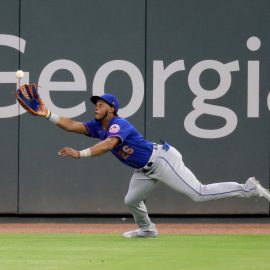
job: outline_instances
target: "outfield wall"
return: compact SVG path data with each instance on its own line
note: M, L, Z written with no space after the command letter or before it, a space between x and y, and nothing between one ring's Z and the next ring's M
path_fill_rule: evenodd
M1 2L0 17L0 146L2 150L0 166L0 214L122 214L129 212L123 202L133 170L123 165L109 153L101 157L81 160L65 159L58 156L57 151L67 145L81 150L97 142L85 136L64 132L45 120L25 113L15 102L14 93L16 86L15 71L20 68L27 74L21 83L36 82L41 86L40 93L48 107L56 113L83 122L93 118L93 107L89 100L90 95L103 93L103 89L118 96L121 104L120 115L131 121L147 139L159 142L160 137L175 146L182 153L185 163L204 184L225 181L243 182L250 176L255 175L265 187L269 187L269 124L270 96L269 92L270 50L269 18L270 4L269 0L204 0L101 0L6 0ZM237 198L205 203L196 203L161 184L147 200L149 211L156 214L269 214L269 204L263 200L255 199L248 200Z

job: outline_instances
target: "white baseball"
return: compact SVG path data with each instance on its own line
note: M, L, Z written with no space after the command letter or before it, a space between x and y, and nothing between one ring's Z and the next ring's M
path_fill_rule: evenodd
M24 77L24 72L22 70L18 70L16 73L16 77L19 79L20 79Z

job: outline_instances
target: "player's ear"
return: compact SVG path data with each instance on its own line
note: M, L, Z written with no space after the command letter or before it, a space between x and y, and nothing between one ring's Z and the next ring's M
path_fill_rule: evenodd
M118 116L118 114L115 108L113 106L113 114L114 116Z
M115 108L111 106L110 107L111 109L110 110L112 113L113 114L117 113L115 112Z

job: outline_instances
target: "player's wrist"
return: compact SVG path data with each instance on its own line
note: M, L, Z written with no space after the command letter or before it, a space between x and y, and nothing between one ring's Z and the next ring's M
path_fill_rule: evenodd
M45 115L42 115L48 120L49 119L51 115L51 111L49 110L48 109Z
M90 148L86 148L86 149L79 151L79 158L88 157L90 157L92 154L92 152Z
M46 119L55 124L59 124L58 123L60 120L60 116L58 116L58 115L54 113L49 110L47 110L47 112L45 116Z

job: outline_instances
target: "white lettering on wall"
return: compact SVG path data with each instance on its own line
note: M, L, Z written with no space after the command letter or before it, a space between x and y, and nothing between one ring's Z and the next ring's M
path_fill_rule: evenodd
M9 47L21 52L22 53L24 53L25 49L26 41L16 36L10 35L0 34L0 46L4 46ZM7 118L16 116L20 113L21 114L25 112L23 108L18 106L18 103L14 98L15 104L2 107L0 107L0 118ZM12 71L14 72L0 72L0 83L14 83L14 91L15 91L18 81L16 77L16 71ZM20 84L29 83L29 72L24 72L24 78L20 80ZM20 110L17 109L20 108Z
M191 90L196 96L193 102L193 106L194 110L187 115L184 121L184 125L186 130L192 135L198 137L210 139L211 138L220 138L226 136L232 132L233 132L237 125L237 117L235 113L231 110L227 108L215 105L211 105L204 102L208 99L211 100L219 98L226 94L230 87L231 83L231 71L239 71L239 65L238 61L227 63L229 64L224 64L218 61L212 60L205 60L194 65L190 71L188 78L189 85ZM204 114L221 117L225 119L227 123L222 128L214 129L204 129L197 126L196 123L197 118ZM203 88L200 83L200 77L203 71L208 69L212 69L216 71L220 77L220 82L216 89L212 90L208 90Z
M248 117L259 117L259 61L248 61L248 90L247 88L248 93L247 98L248 96L247 103L247 113ZM250 37L247 41L247 45L248 49L252 51L256 51L260 48L261 44L261 40L256 37Z
M144 95L144 80L140 71L135 65L130 62L123 60L114 60L106 63L99 68L95 75L93 83L93 95L100 95L104 94L105 84L108 77L112 72L118 70L123 71L128 74L131 80L132 84L132 95L129 103L123 108L119 108L119 114L123 117L128 117L132 115L137 112L141 105L143 101Z
M189 71L187 80L189 88L196 95L192 103L193 110L186 115L184 122L184 126L187 132L192 135L201 138L211 139L224 137L230 134L236 129L238 121L236 113L229 108L219 105L214 105L213 101L222 97L230 90L232 79L231 72L240 70L238 60L225 64L219 61L208 59L194 64ZM85 101L72 107L66 108L60 108L52 99L50 93L53 91L86 91L87 85L84 72L78 64L68 59L59 59L48 63L41 72L38 83L41 87L40 94L47 106L54 112L60 115L68 117L76 117L86 112ZM140 71L137 66L130 62L125 60L113 60L103 64L97 71L93 79L92 91L89 95L101 95L106 92L105 85L109 75L115 71L124 71L129 77L132 84L132 94L128 104L123 105L119 110L119 115L123 117L129 117L135 114L141 106L144 98L144 79ZM174 74L180 71L185 71L185 60L179 60L174 61L165 67L163 60L153 60L153 117L165 117L166 85L167 80ZM252 61L247 61L247 118L260 118L260 61ZM25 52L26 41L16 36L0 34L0 47L9 47L21 53ZM201 73L209 69L213 70L219 75L220 81L218 86L214 89L204 89L200 82ZM18 104L14 97L14 104L0 107L0 118L9 118L26 112ZM200 125L199 116L210 117L218 117L225 120L224 126L217 128L207 129ZM12 71L0 72L0 83L14 83L14 90L18 80L15 75L16 71ZM59 70L66 70L71 73L74 79L73 81L52 81L52 76ZM261 40L257 37L253 36L247 39L246 47L252 52L259 50L261 46ZM29 72L24 71L25 75L20 84L29 83ZM270 92L266 102L270 112ZM211 105L206 101L211 99ZM187 91L187 89L181 89L181 91Z
M178 71L179 71L185 70L184 62L183 60L179 60L172 63L164 69L163 61L153 61L153 117L164 117L165 115L165 85L166 81L170 76Z
M54 112L62 116L69 117L75 117L84 113L86 110L85 102L84 101L76 106L69 108L60 108L53 103L50 96L50 91L86 91L86 81L84 73L80 66L74 62L69 60L61 59L63 60L56 60L48 64L42 71L39 78L39 84L46 90L40 93L47 107ZM57 71L62 69L67 70L72 74L74 78L74 82L57 82L51 81L52 75Z

